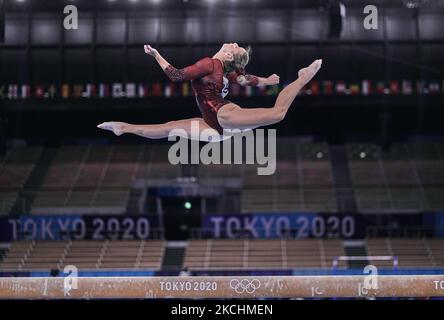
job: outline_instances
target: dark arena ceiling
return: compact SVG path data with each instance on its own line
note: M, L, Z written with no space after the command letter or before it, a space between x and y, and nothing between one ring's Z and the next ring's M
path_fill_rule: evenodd
M7 11L20 11L24 10L45 11L59 10L65 6L71 4L75 5L84 10L154 10L176 9L183 10L208 10L215 6L220 7L243 10L247 10L253 8L274 9L321 8L327 6L329 2L339 0L5 0ZM370 3L380 7L401 8L414 8L418 7L429 8L444 8L444 0L374 0ZM341 1L346 7L353 8L364 7L369 4L369 0L343 0Z

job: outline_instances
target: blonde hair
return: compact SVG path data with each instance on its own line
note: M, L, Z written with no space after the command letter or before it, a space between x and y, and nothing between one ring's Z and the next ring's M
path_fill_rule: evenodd
M244 69L249 62L252 52L252 50L251 46L249 46L245 48L246 52L242 54L234 54L233 59L232 61L225 61L224 64L224 68L227 73Z

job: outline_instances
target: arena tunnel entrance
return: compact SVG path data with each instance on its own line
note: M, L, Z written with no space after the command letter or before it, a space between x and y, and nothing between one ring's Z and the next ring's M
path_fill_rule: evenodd
M202 197L162 197L163 220L164 226L164 234L166 240L185 240L190 237L192 229L199 228L201 224L201 209Z

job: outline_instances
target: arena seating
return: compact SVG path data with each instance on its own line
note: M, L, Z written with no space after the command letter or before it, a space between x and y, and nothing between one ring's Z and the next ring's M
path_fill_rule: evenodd
M205 240L189 240L183 264L191 270L242 270L325 269L331 270L335 257L346 256L341 239L272 239L268 240L246 239L207 239ZM142 241L105 240L103 241L21 241L13 242L0 265L0 271L15 271L63 269L65 265L74 265L81 270L161 270L165 241L156 240ZM386 238L370 238L365 240L368 256L386 256L397 258L399 269L430 268L444 267L444 240L420 238L416 239ZM369 263L380 268L394 269L394 259L387 260L372 259ZM347 269L347 261L339 261L338 269Z
M150 144L143 147L139 166L136 175L137 179L143 179L147 178L155 180L156 179L175 179L180 176L180 166L174 166L169 163L168 156L169 144Z
M245 166L242 175L243 188L242 195L242 212L248 212L337 212L336 200L332 180L331 166L328 155L328 146L323 144L299 143L295 139L281 138L278 142L277 169L275 174L270 176L258 176L256 166Z
M389 152L384 152L378 147L374 145L348 145L349 164L357 203L360 211L376 211L380 212L401 211L405 212L412 211L423 211L427 210L434 211L444 208L444 182L443 174L444 170L443 159L444 145L435 143L419 144L402 144L394 145Z
M38 147L16 147L11 149L6 155L0 158L0 216L8 214L10 210L15 203L19 195L20 190L22 189L28 178L36 162L42 151L42 148Z
M304 240L219 240L194 240L189 243L184 261L184 265L193 270L224 270L287 269L312 268L330 268L332 261L335 256L344 255L341 240L314 240L310 239Z
M435 266L440 267L444 267L444 240L442 239L427 239L427 248L433 258L433 259Z
M152 269L157 270L161 268L164 246L164 242L155 240L145 241L108 241L23 241L13 242L5 258L0 264L0 270L41 270L62 269L67 265L74 265L81 270L112 269Z
M0 194L0 216L2 216L7 215L15 203L18 197L18 192L9 192L1 191Z
M345 255L341 240L319 240L311 239L297 240L194 240L189 243L184 263L188 267L193 270L237 270L274 269L299 269L318 268L331 269L334 258ZM392 256L397 258L400 269L442 267L444 263L444 239L407 239L371 238L366 241L368 256ZM393 269L394 264L393 260L376 260L368 261L377 267ZM341 261L337 264L339 269L347 268L347 261Z
M35 198L32 214L70 213L111 214L121 213L125 211L131 184L139 164L139 159L141 150L140 146L66 146L59 149L44 179L42 186Z
M121 214L127 211L132 186L142 188L150 185L161 185L170 184L181 176L181 166L172 166L168 160L169 143L148 145L82 146L63 146L58 149L45 174L40 188L36 190L32 205L31 214ZM226 181L240 187L241 193L240 205L242 212L286 213L291 212L337 212L337 202L328 145L309 142L302 142L294 138L279 137L277 151L277 171L271 176L261 176L257 174L258 165L199 165L196 174L203 185L213 185L216 180L221 184ZM444 209L444 161L444 144L433 143L410 144L396 144L386 153L379 146L368 144L347 144L349 167L358 210L362 212L403 212L436 211ZM31 147L17 147L11 149L7 155L0 159L0 215L9 213L43 149Z
M398 257L399 268L415 268L442 267L444 264L444 240L440 239L388 239L367 239L367 249L368 255L375 256L381 256L381 255ZM371 261L372 264L383 267L389 267L393 266L393 261L375 261Z

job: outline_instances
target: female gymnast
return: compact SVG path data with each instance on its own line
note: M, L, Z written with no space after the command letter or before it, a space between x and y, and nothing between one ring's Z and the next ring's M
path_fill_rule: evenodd
M207 142L221 141L232 136L224 135L224 130L238 130L245 131L277 123L283 120L290 106L301 89L314 77L321 67L322 60L316 60L309 66L300 70L297 79L282 90L279 94L274 106L270 108L242 108L234 103L224 99L228 92L229 83L237 83L243 86L264 86L278 84L280 80L278 75L274 74L267 78L246 74L245 69L250 59L250 49L241 48L236 42L223 45L219 51L211 58L207 57L200 60L195 64L179 70L174 67L162 57L160 53L149 45L144 46L145 53L154 57L169 79L174 82L191 81L192 86L202 117L168 122L163 124L142 125L130 124L122 122L105 122L99 125L98 128L111 131L118 136L127 133L133 134L152 139L166 138L175 129L180 129L188 134L185 138ZM192 123L198 123L199 133L192 129Z

